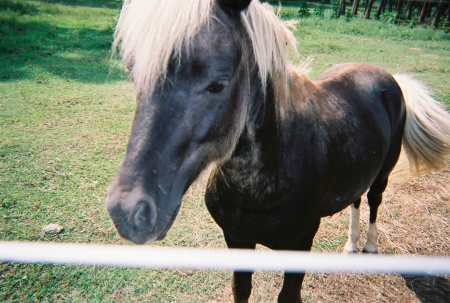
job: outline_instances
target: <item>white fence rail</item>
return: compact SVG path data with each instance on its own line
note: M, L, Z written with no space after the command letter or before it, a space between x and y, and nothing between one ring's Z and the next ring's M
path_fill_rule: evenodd
M338 273L390 273L424 275L450 275L450 257L413 256L374 255L364 254L345 255L337 254L256 250L258 251L185 248L169 248L146 246L131 246L51 243L37 242L0 242L0 262L36 263L130 267L158 269L232 270L249 271L273 271Z

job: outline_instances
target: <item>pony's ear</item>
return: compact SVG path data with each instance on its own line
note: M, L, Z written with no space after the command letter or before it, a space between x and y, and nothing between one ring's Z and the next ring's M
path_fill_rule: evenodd
M242 11L248 7L251 1L252 0L217 0L217 3L221 6L225 8L230 8L230 9Z

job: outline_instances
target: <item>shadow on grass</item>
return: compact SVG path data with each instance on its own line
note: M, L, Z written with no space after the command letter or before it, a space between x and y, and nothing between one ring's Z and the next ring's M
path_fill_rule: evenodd
M113 38L114 20L108 26L90 27L80 27L72 28L63 26L53 21L51 15L40 18L25 18L14 12L0 10L0 82L8 82L27 79L34 79L38 82L46 83L49 77L61 77L68 80L90 83L101 83L113 81L120 81L127 78L122 69L110 59L110 49Z
M450 278L441 277L437 276L422 276L402 275L402 277L405 281L406 286L413 291L419 300L424 303L448 303L450 299Z
M83 6L97 8L104 8L119 9L122 5L123 1L121 0L44 0L43 2L54 4L58 4L74 6Z

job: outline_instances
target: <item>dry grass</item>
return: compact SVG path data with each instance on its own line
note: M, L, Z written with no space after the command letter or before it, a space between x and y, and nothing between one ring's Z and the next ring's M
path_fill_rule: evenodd
M449 256L450 252L450 165L447 168L439 172L413 179L406 183L391 181L384 195L384 202L380 207L378 221L379 235L378 242L380 254ZM382 275L344 274L307 274L303 285L302 296L305 302L433 302L450 302L450 277ZM192 228L189 233L191 240L204 247L225 247L224 241L218 232L218 228L208 214L202 200L202 194L205 182L205 177L188 191L186 201L198 201L196 207L202 222L197 224L182 222L178 223ZM341 252L345 243L349 220L349 212L346 210L331 217L324 218L315 239L313 251L334 252ZM275 302L283 281L282 273L265 273L259 272L254 275L251 302ZM368 206L363 202L361 216L363 221L361 225L362 234L359 244L360 249L364 245L368 216ZM207 302L232 302L231 288L227 284L220 296ZM232 274L225 272L221 276L228 281ZM181 213L178 218L182 221L186 214ZM210 236L204 237L207 229ZM185 212L190 213L189 208L184 208ZM219 284L224 285L224 279ZM204 218L209 218L206 223Z
M389 185L384 196L384 202L380 208L378 220L379 237L378 242L380 254L450 256L450 202L450 169L447 165L447 168L439 172L413 179L407 183L396 183L394 179ZM305 280L303 290L311 302L450 302L450 277L434 277L428 276L422 277L391 275L357 275L347 274L329 275L308 275ZM321 227L316 237L316 241L323 239L336 237L336 230L341 233L346 231L348 222L348 210L329 218L323 219ZM368 218L368 206L364 203L362 210L362 218ZM363 235L360 241L361 247L366 239ZM362 224L362 231L366 230L368 224Z

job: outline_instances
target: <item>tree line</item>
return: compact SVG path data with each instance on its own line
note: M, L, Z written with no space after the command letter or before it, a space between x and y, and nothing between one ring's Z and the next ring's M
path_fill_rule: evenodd
M404 20L410 20L417 16L418 23L423 24L427 18L432 18L431 26L438 27L442 16L445 16L445 22L450 22L450 0L428 0L426 1L420 0L345 0L340 0L338 16L346 14L346 8L347 4L351 5L351 14L355 16L358 14L359 5L364 5L364 18L370 19L372 10L374 9L375 2L379 2L375 12L375 18L379 19L381 15L387 11L391 12L395 12L395 19L398 20L404 18ZM416 12L416 16L414 16L414 12Z
M356 16L362 12L364 18L369 19L373 16L379 20L383 14L389 13L394 14L396 20L415 21L420 24L424 24L431 21L431 26L438 28L442 20L447 27L450 23L450 0L309 0L288 0L284 1L272 0L268 1L272 3L279 3L287 5L305 6L306 2L315 3L327 4L335 7L337 16L344 16L348 14Z

